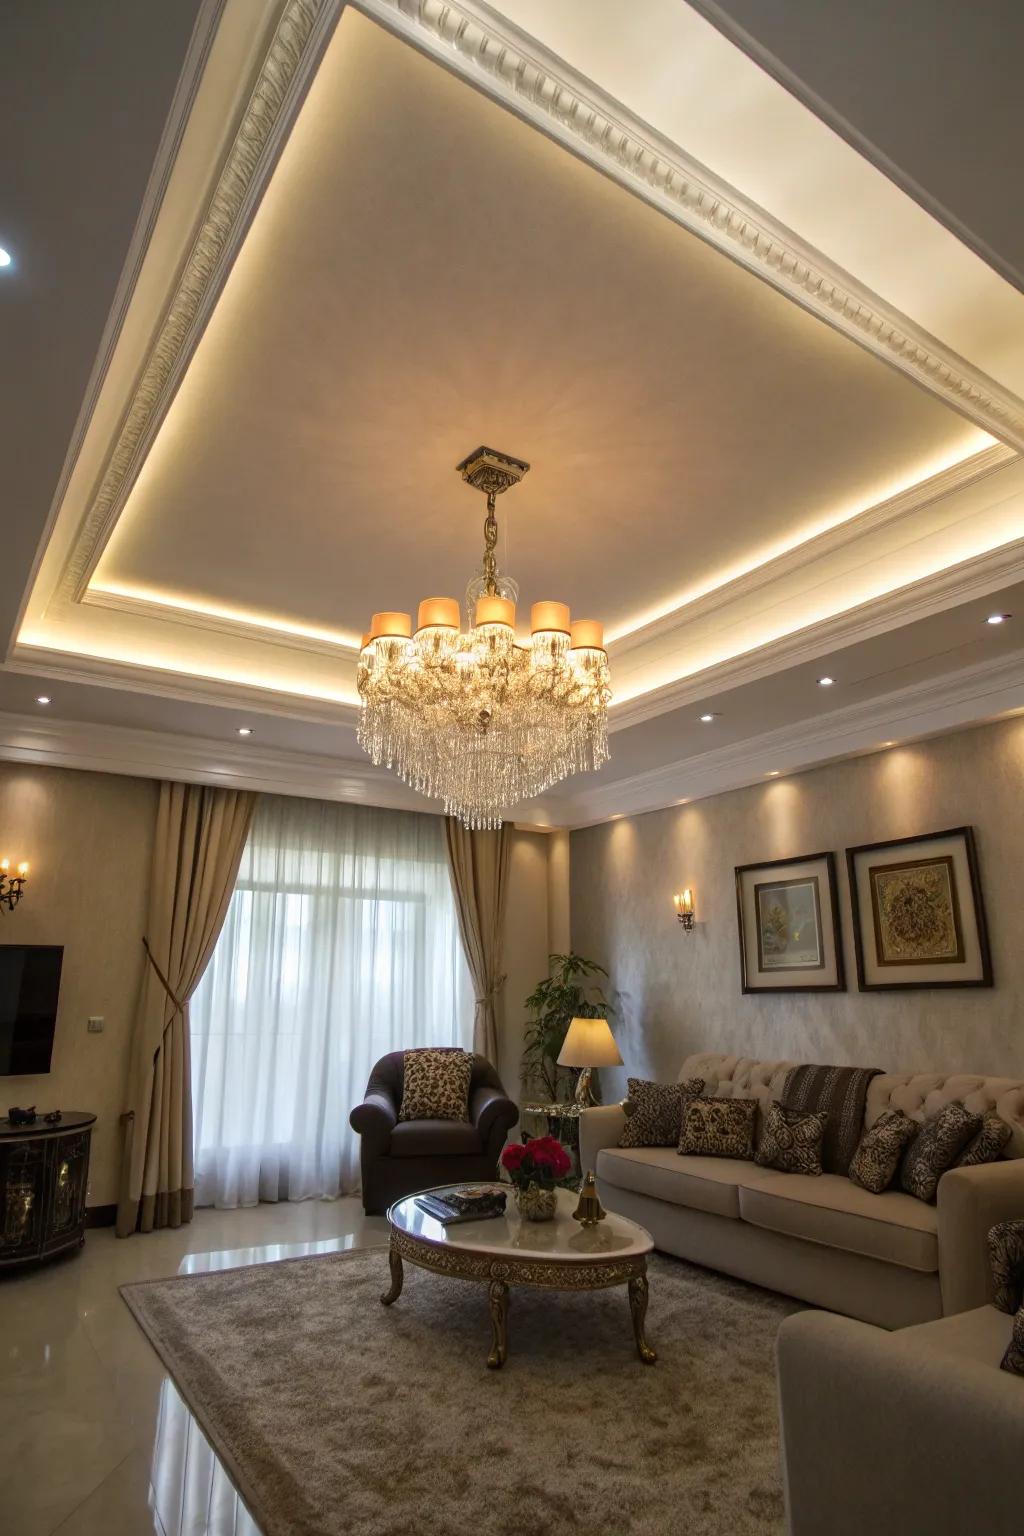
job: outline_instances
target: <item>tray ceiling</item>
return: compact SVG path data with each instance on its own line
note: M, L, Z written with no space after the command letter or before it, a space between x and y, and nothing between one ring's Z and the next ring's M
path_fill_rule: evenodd
M646 124L515 26L472 0L444 8L405 0L260 0L258 28L246 24L245 0L224 0L214 37L165 137L122 324L66 474L5 671L67 680L69 708L92 731L103 717L102 690L117 690L116 729L184 731L208 732L218 709L266 719L261 738L316 758L321 793L329 753L363 766L351 740L357 638L375 608L409 608L433 593L459 596L480 559L482 502L459 483L453 465L482 440L529 459L532 472L500 506L500 561L520 582L523 603L558 596L609 631L622 761L594 784L602 807L619 782L706 747L692 728L692 701L729 696L729 749L781 718L803 719L808 659L859 647L892 660L847 696L861 710L902 668L932 685L944 667L976 663L978 603L1024 577L1024 404L1012 393L1013 347L1002 341L998 375L954 351L665 137L653 99ZM805 155L790 116L784 140L793 164L833 178L830 207L838 210L849 165L807 114ZM617 52L608 35L595 55L584 9L573 0L558 11L559 47L580 20L579 56L611 86ZM962 335L1007 335L987 272L961 304ZM751 106L750 63L713 33L718 85ZM698 18L657 1L649 20L688 27L690 96L700 75ZM921 279L922 315L944 284L936 251L966 272L944 230ZM508 14L545 30L548 13L530 0L507 0ZM851 222L870 215L867 183L850 175ZM953 644L943 645L943 615L960 605ZM622 6L623 60L638 36ZM0 709L17 709L18 686L0 689ZM664 70L655 82L670 104L679 98Z

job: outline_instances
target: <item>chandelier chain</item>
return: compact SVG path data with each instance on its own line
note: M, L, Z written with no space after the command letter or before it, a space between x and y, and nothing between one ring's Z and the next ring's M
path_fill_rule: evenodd
M494 596L497 591L497 569L495 551L498 533L496 518L496 492L493 488L487 495L487 512L484 524L485 549L483 563L483 573L485 578L487 595Z

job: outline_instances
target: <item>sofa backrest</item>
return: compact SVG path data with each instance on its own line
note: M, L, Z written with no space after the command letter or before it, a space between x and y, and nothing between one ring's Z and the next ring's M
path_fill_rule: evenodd
M1024 1080L962 1074L884 1073L871 1080L866 1100L865 1125L870 1128L885 1111L897 1108L921 1122L950 1102L960 1102L977 1114L992 1109L1011 1126L1013 1134L1004 1156L1024 1158ZM781 1098L788 1072L799 1063L775 1060L760 1061L750 1058L713 1053L696 1053L685 1059L678 1080L702 1076L708 1093L715 1096L756 1098L762 1103Z
M960 1102L970 1111L978 1114L992 1110L1011 1126L1013 1135L1004 1153L1005 1157L1024 1157L1024 1080L961 1074L885 1074L873 1078L868 1089L865 1116L866 1125L870 1127L886 1110L897 1109L922 1122L950 1102Z

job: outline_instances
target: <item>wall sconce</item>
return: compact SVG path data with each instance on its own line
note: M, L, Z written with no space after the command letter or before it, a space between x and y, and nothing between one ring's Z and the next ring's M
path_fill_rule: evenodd
M20 863L14 875L9 874L10 860L5 857L0 860L0 912L5 908L11 912L20 901L30 868L27 862Z
M680 894L676 894L673 899L676 910L677 919L686 933L690 933L694 930L695 921L693 892L691 888L685 888Z

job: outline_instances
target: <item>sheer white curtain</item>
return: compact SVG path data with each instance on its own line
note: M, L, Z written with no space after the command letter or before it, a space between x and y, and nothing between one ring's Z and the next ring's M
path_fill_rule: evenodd
M190 1006L197 1204L227 1207L352 1192L359 1188L358 1139L348 1125L349 1110L361 1099L372 1064L387 1051L430 1045L472 1046L473 997L457 926L440 817L270 796L259 803L220 940Z

